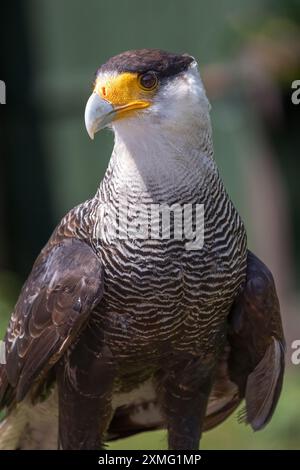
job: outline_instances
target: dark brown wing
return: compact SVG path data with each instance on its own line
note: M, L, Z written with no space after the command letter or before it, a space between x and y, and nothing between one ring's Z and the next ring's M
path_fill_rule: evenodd
M280 314L280 309L273 277L267 267L252 253L248 251L247 268L247 277L244 289L234 304L228 319L228 341L219 363L213 388L209 400L204 425L204 430L209 430L224 421L238 406L245 397L246 406L243 418L254 430L258 430L265 426L271 418L280 395L284 372L284 339ZM111 424L110 434L111 438L120 438L143 431L162 428L164 424L163 418L159 414L159 407L157 401L152 399L149 403L145 398L145 401L129 407L116 410L114 419Z
M103 276L101 262L90 247L85 242L71 238L49 246L41 254L37 260L29 277L23 288L11 318L5 339L6 347L6 365L1 365L0 378L0 405L7 405L12 396L18 401L22 400L31 388L44 377L65 351L68 346L72 343L87 320L92 309L101 299L103 291Z
M279 398L282 386L285 362L284 358L285 344L281 320L279 303L273 277L268 268L252 253L248 251L247 272L247 281L244 291L235 303L230 316L230 329L228 337L231 351L228 361L229 371L231 380L237 384L240 397L245 398L246 404L244 420L251 425L254 430L258 430L262 428L268 423L272 416Z

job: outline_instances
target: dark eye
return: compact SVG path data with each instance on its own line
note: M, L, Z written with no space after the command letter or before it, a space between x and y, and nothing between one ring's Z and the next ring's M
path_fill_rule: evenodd
M156 72L147 72L139 76L139 82L142 88L148 90L152 90L156 87L158 83L158 79L156 74L154 73Z

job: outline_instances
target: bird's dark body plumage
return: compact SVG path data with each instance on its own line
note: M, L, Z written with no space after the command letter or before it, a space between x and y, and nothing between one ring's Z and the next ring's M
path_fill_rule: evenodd
M139 431L165 426L169 429L169 448L197 448L202 429L208 429L223 421L246 396L246 419L257 430L270 419L280 393L283 373L283 339L278 301L272 277L266 267L253 255L247 251L245 229L221 182L208 143L204 141L206 156L199 172L183 165L179 181L188 181L189 185L159 185L149 179L144 187L138 179L125 185L120 162L113 153L109 168L95 197L74 209L65 217L40 255L21 293L6 336L7 364L0 369L0 402L9 409L26 396L41 400L41 383L49 389L57 382L59 399L59 440L61 448L98 448L107 434L111 438L129 435ZM132 206L149 207L153 204L205 204L205 241L202 249L186 250L186 240L168 239L109 239L109 233L113 228L118 202L125 195ZM110 60L100 71L112 71L160 69L161 74L178 73L187 67L191 60L189 56L174 56L160 51L140 52L133 51ZM152 416L145 418L138 405L152 410ZM99 211L103 205L107 208L107 217L99 219ZM133 395L145 386L149 391L138 398ZM127 402L118 398L131 395Z

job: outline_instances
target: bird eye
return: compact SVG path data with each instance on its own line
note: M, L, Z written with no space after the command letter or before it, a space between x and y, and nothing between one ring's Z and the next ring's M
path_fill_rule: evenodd
M147 72L139 76L139 82L142 88L149 91L150 90L152 90L157 87L158 81L157 75L153 72Z

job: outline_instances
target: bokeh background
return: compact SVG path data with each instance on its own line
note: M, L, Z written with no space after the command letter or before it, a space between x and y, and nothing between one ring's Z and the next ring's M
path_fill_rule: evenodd
M203 448L236 449L300 449L300 367L291 363L291 342L300 338L300 210L299 159L300 107L291 103L291 82L300 78L300 0L294 0L169 0L145 2L138 0L20 0L1 3L0 54L0 79L7 83L7 104L0 106L0 331L2 337L20 288L38 253L65 212L94 193L107 165L113 142L112 134L102 132L92 145L84 128L83 115L96 68L111 56L127 49L157 47L176 52L188 52L198 59L211 104L216 158L230 195L245 221L249 237L249 246L272 268L279 291L287 340L287 372L281 400L271 424L262 432L254 433L247 427L238 424L235 416L216 429L204 435ZM166 435L160 431L116 442L109 447L117 449L166 449Z

